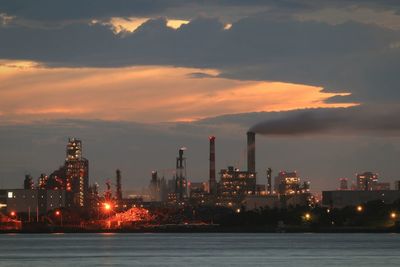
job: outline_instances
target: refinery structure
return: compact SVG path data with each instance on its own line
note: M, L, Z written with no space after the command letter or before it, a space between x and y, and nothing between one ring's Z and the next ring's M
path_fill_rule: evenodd
M157 169L153 171L149 187L149 191L150 198L153 202L166 203L170 205L185 205L189 203L196 205L213 205L231 208L238 212L242 210L256 209L268 206L274 208L288 205L313 205L315 200L310 192L309 182L302 183L296 172L279 172L276 177L274 190L272 190L272 168L266 168L266 172L259 176L256 172L256 136L254 132L247 132L247 170L241 170L234 166L229 166L218 171L218 175L219 179L217 181L216 158L216 136L209 136L209 177L208 181L200 182L190 182L190 178L186 176L186 159L184 155L185 148L180 148L176 160L176 168L174 176L172 180L168 180L164 177L158 177ZM293 173L293 176L282 175L285 173Z
M35 183L33 176L27 174L23 182L23 188L9 189L0 189L0 228L14 227L19 228L23 225L47 224L60 226L67 225L78 225L86 229L135 227L139 224L162 225L197 223L213 225L213 218L206 218L195 211L206 209L228 211L238 214L249 211L259 211L265 209L283 210L292 207L302 207L309 209L320 205L330 208L340 208L374 200L381 200L392 203L400 198L400 185L394 190L390 190L390 184L379 182L378 174L370 172L357 174L355 183L348 185L348 179L340 178L339 190L322 192L322 202L310 192L310 182L302 179L296 171L274 171L272 166L264 166L264 172L256 173L256 133L247 131L247 170L240 169L235 166L228 166L220 170L216 169L217 152L216 145L217 140L215 136L209 136L209 176L206 181L194 182L188 177L186 151L185 146L178 149L172 177L165 177L157 170L152 171L148 187L142 195L128 196L123 194L123 176L121 170L117 169L113 178L106 181L104 192L100 192L98 183L90 184L89 177L89 160L84 157L82 141L76 138L69 138L66 147L66 156L64 164L49 175L41 174ZM190 209L190 216L184 213Z

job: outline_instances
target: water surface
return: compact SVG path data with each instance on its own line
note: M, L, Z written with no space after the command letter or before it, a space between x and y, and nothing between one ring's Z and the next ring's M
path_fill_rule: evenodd
M400 266L400 235L396 234L248 234L207 234L203 233L193 234L165 234L158 233L154 234L14 234L0 235L0 266L68 266L72 267L85 266L309 266Z

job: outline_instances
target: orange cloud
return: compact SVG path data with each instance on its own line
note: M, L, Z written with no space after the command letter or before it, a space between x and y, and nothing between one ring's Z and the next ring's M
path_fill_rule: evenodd
M51 115L64 114L68 114L72 115L77 114L81 114L88 113L89 111L82 108L66 108L48 107L50 108L38 109L31 108L25 109L19 109L15 111L15 114L20 115L46 115L50 114Z
M215 77L219 73L215 70L153 66L118 68L45 68L35 65L23 64L32 67L16 68L11 66L9 61L8 66L3 64L0 70L0 118L1 122L12 121L28 121L40 119L74 118L87 119L122 120L148 123L172 121L191 121L203 118L227 114L263 111L274 111L304 108L329 107L347 107L355 104L326 104L324 100L337 94L322 92L322 88L304 85L276 82L242 81ZM204 73L203 78L198 78L192 73Z
M109 23L112 27L114 30L114 32L118 33L122 31L127 31L132 32L134 31L144 23L150 19L148 18L123 18L115 17L111 19Z
M133 17L128 18L114 17L110 19L110 21L106 23L94 20L91 24L102 23L108 25L110 25L113 30L115 33L119 33L123 31L133 32L143 24L149 20L151 19L149 18ZM191 21L179 19L168 19L167 17L166 22L166 26L172 28L172 29L176 29L180 28L183 24L187 24Z
M180 28L182 25L187 24L191 21L186 20L174 19L168 19L167 22L167 26L171 28L176 29Z

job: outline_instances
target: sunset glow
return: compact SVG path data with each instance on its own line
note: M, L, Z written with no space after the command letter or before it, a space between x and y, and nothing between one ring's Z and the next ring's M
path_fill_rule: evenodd
M171 28L176 29L180 28L182 25L187 24L190 22L186 20L170 19L168 19L167 22L167 26Z
M264 263L275 266L400 266L400 258L396 255L399 242L392 233L400 233L400 183L398 164L400 157L400 74L400 6L394 0L320 1L305 0L249 1L87 0L82 1L48 0L34 1L0 1L0 238L3 244L1 266L48 266L56 263L61 266L133 265L198 266L225 265L255 266Z
M321 107L346 107L354 104L326 104L324 100L337 94L321 92L322 88L304 85L276 82L243 81L218 78L218 71L207 69L179 68L158 66L144 67L114 68L83 68L79 69L67 68L58 68L54 69L39 67L33 62L9 62L2 65L2 72L0 90L1 121L29 121L33 119L44 118L51 119L69 117L81 119L123 120L149 123L171 121L189 121L226 114L266 111L274 111ZM206 78L198 78L192 73L201 73L206 74Z
M124 30L125 31L133 32L134 31L144 23L150 19L148 18L113 18L109 21L112 26L115 32L118 33Z
M130 18L125 18L115 17L110 19L109 23L112 27L115 33L119 33L123 31L133 32L150 19L151 18L138 18L134 17ZM172 29L176 29L180 28L183 24L187 24L190 22L188 20L174 19L166 19L166 25Z

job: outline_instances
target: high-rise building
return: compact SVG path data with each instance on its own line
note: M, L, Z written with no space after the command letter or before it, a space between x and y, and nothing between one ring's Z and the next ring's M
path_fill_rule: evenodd
M376 190L376 189L378 182L378 174L370 172L365 172L361 174L357 174L357 190L368 191Z
M78 160L82 159L82 141L74 138L69 138L68 145L67 143L66 157L66 161L73 160Z
M219 195L220 202L224 205L231 206L240 204L246 195L254 195L256 192L256 177L254 172L242 171L229 165L228 169L222 169L220 172L220 179L218 191Z
M300 178L297 174L296 172L290 172L282 171L278 173L278 174L275 178L274 189L277 193L285 195L290 194L300 193L301 187Z
M70 199L72 205L81 208L85 207L86 195L88 191L89 183L89 164L88 160L82 157L82 141L75 138L70 138L67 145L65 166L66 170L65 185L66 191L72 193L72 199Z
M46 189L47 182L48 180L48 176L44 173L43 173L39 176L38 181L38 189Z
M34 183L33 179L31 175L27 174L26 176L25 174L24 185L24 189L28 190L30 189L34 189Z

